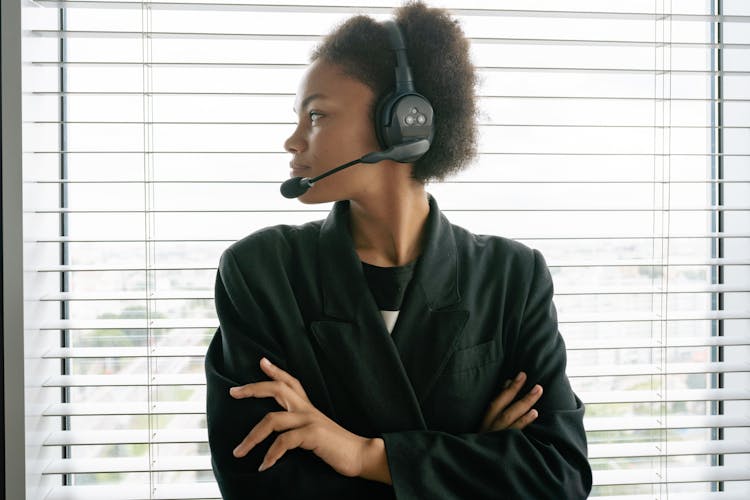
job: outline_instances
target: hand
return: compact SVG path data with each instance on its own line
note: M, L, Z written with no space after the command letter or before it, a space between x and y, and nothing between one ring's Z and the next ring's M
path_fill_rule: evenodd
M527 375L521 371L512 381L508 379L499 395L491 402L480 428L480 432L486 432L507 429L523 429L538 417L538 411L532 408L542 395L542 387L537 384L522 398L514 403L510 404L523 386Z
M260 363L261 368L272 380L230 388L230 395L236 399L273 397L285 411L267 413L233 451L235 457L243 457L273 432L280 433L267 452L258 470L262 471L271 467L289 450L296 448L311 450L340 474L351 477L359 476L385 482L390 480L390 473L385 477L373 473L376 468L382 472L382 462L385 458L384 444L381 439L369 439L353 434L340 426L314 407L307 396L300 382L288 373L263 358Z

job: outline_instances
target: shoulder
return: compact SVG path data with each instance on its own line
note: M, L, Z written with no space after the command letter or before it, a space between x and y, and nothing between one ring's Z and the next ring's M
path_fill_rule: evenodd
M323 220L318 220L299 225L287 225L283 224L266 227L250 234L235 242L226 249L236 255L243 255L258 250L267 250L272 249L281 250L295 245L299 242L306 242L309 240L314 240L318 236Z
M279 263L291 258L302 248L308 247L316 243L323 220L318 220L299 225L287 225L283 224L271 226L258 230L233 243L223 251L220 261L220 268L230 265L239 265L244 266L261 263L265 266L272 266L274 262Z
M523 274L531 274L539 264L544 265L544 259L540 251L518 241L503 236L479 234L473 233L462 227L451 224L459 257L463 261L469 263L482 263L502 268L507 267Z
M534 291L545 291L552 286L552 276L541 251L516 240L496 235L475 234L459 226L453 225L453 230L458 256L459 275L468 286L479 283L484 289L509 290L516 296L527 296Z

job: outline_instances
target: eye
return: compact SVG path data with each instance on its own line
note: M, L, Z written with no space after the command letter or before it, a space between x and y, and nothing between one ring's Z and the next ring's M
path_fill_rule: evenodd
M308 114L311 122L314 124L318 121L317 120L324 116L322 113L315 111L310 111Z

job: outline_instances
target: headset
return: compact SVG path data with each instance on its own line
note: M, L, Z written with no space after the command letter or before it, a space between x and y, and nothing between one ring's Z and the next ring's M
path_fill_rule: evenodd
M287 198L295 198L301 196L320 180L342 170L361 163L371 164L386 160L390 160L402 163L411 163L422 157L429 149L434 133L433 121L434 115L432 106L426 98L415 91L410 68L408 64L405 45L401 31L395 21L387 21L383 23L387 30L390 44L396 56L395 79L395 90L382 97L376 106L375 115L375 131L382 150L370 153L341 165L313 178L301 177L293 177L282 183L280 190L282 195Z
M390 45L396 56L395 79L395 89L381 98L375 108L375 128L377 139L384 150L423 140L427 141L426 147L417 148L424 149L419 155L402 158L395 158L395 160L404 163L414 162L426 152L434 136L434 112L429 100L415 91L411 70L408 61L406 48L401 30L396 22L390 19L382 24L387 30Z

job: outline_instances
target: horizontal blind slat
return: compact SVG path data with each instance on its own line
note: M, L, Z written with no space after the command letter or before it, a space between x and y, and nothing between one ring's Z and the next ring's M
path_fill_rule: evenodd
M486 156L491 157L509 156L588 157L630 157L653 158L663 157L710 158L718 157L733 158L743 158L750 157L750 153L728 153L724 152L706 153L693 153L674 151L668 155L640 152L594 152L578 151L574 152L558 151L543 152L535 150L515 151L497 151L481 150L476 153L478 157ZM211 150L201 149L197 150L181 149L155 149L147 152L152 155L183 155L187 154L236 155L278 155L283 154L283 150L241 150L217 149ZM100 155L105 154L128 155L143 155L144 151L140 149L102 149L97 150L87 149L61 150L57 149L34 149L23 152L36 155L58 155L63 154Z
M649 213L676 212L739 212L750 211L750 206L733 206L711 207L705 206L703 207L677 207L666 209L655 207L590 207L586 208L582 207L516 208L518 207L508 208L497 207L479 208L472 207L462 208L447 208L441 211L448 214L458 212L477 212L481 213L494 212L526 213L539 212L577 212L594 213L601 212L630 213L645 212ZM28 213L42 214L58 214L62 213L71 214L93 213L100 214L166 214L183 213L194 214L229 213L325 213L317 209L279 209L271 210L267 208L199 209L155 209L107 208L93 207L88 209L36 209L28 211Z
M611 459L622 458L651 457L670 457L690 455L735 454L750 453L750 440L731 440L695 441L677 441L671 440L667 442L635 443L588 444L588 459L600 459L607 458Z
M662 289L656 288L634 288L626 285L617 287L605 285L598 288L591 287L584 287L580 285L572 284L563 284L555 289L554 296L567 295L601 295L624 294L636 294L640 295L647 294L659 295L664 294L691 293L746 293L750 292L750 285L730 285L726 284L708 285L681 285L669 284L667 288Z
M621 322L625 323L634 322L664 322L710 320L745 319L750 318L750 311L678 311L666 313L648 313L637 311L625 311L609 313L586 314L582 313L569 314L560 312L558 322L559 324L576 323L604 323Z
M547 265L549 269L574 267L579 268L618 267L644 267L711 266L750 266L750 259L727 258L703 259L686 259L675 258L666 260L648 260L642 259L634 260L596 260L592 259L582 260L548 260ZM146 267L146 263L136 265L120 265L116 264L104 265L55 265L26 269L29 272L89 272L112 271L143 271ZM218 262L213 261L209 262L193 262L162 264L151 264L147 267L150 270L215 270Z
M687 76L750 76L750 71L737 70L663 69L659 68L611 67L553 66L531 66L483 65L479 64L475 66L477 74L504 72L530 72L587 74L602 75L637 75L656 76L665 74ZM307 62L293 63L242 62L223 62L149 61L148 66L156 68L233 68L267 70L292 70L303 71L307 66ZM33 66L44 67L82 67L86 66L97 67L136 67L143 66L144 62L132 61L39 61L28 63ZM139 32L138 38L142 37Z
M479 92L476 97L483 99L527 100L531 99L554 100L580 100L587 101L591 100L614 101L624 100L629 101L663 102L667 101L679 103L684 102L729 103L736 102L749 103L750 99L718 97L674 97L670 98L641 96L602 96L550 95L515 95L507 94L499 95ZM158 96L230 96L279 97L294 97L294 93L284 92L253 92L231 91L165 91L149 91L147 95ZM69 90L64 92L51 90L32 90L25 92L25 95L54 96L66 95L71 96L143 96L145 91L77 90Z
M567 351L598 349L654 349L688 347L735 346L750 346L750 335L732 336L692 337L668 337L666 343L662 343L659 338L634 339L620 336L612 339L595 339L574 337L570 338L565 338ZM139 347L75 347L50 349L42 355L42 359L77 358L101 358L116 357L120 358L161 357L200 357L204 355L207 347L201 346L171 346L149 347L145 346Z
M220 500L221 496L218 487L215 483L171 484L160 484L152 485L148 483L138 483L130 481L125 485L119 484L114 488L110 485L75 485L57 486L52 489L45 498L45 500L177 500L199 499L204 500Z
M630 179L610 180L593 180L589 179L569 180L521 180L510 179L506 180L450 180L442 181L440 185L461 185L474 184L478 185L493 184L503 185L512 184L551 184L560 185L564 184L581 185L601 184L606 185L639 184L654 185L653 180L634 180ZM274 184L280 184L279 180L203 179L165 179L163 180L148 180L147 184L246 184L251 185ZM84 184L126 185L133 184L143 185L147 183L143 179L123 180L107 180L88 178L90 179L33 179L26 181L27 183L42 184L66 184L71 185ZM750 182L750 179L729 180L711 179L701 179L699 180L680 180L670 181L670 184L743 184ZM578 125L556 125L556 127L573 127ZM81 122L80 123L95 124L98 122ZM594 125L580 125L584 127L594 127ZM191 124L186 122L174 123L175 124ZM725 207L712 207L718 210ZM200 124L219 124L218 122ZM540 125L527 125L535 127L540 127ZM735 128L750 128L750 127L732 127ZM511 125L515 126L528 126L526 125Z
M147 472L151 471L158 472L181 471L211 471L210 456L200 455L186 457L157 457L150 461L148 456L136 458L121 458L99 457L95 459L58 459L54 460L44 468L42 474L46 475L55 474L91 474L112 472L117 473Z
M58 292L46 294L38 298L43 302L75 301L126 300L149 300L153 301L172 300L214 300L214 293L212 289L197 289L188 291L180 290L172 290L147 293L142 291L131 291L113 290L109 291L79 290L72 292ZM618 287L613 286L598 288L591 287L587 288L574 284L563 284L555 288L554 296L618 295L628 294L639 295L653 295L699 293L750 293L750 286L720 284L716 285L670 285L668 289L648 288L636 288L625 285Z
M653 349L683 347L722 346L739 346L750 345L750 333L749 335L716 336L692 337L668 336L665 343L659 338L630 338L622 336L615 338L582 338L574 337L565 339L567 350L573 351L578 350L617 349Z
M675 240L684 239L745 238L750 238L750 233L738 232L714 233L695 232L690 234L681 233L665 236L638 234L626 234L606 236L599 235L573 234L566 236L552 236L540 234L506 235L507 238L523 241L562 241L585 240L599 241L624 240L637 240L660 241L667 239ZM144 243L143 239L109 237L95 238L75 237L67 236L65 237L40 237L34 240L28 239L24 242L53 243L65 242L74 243ZM224 243L228 245L236 241L235 239L221 238L202 238L188 237L181 239L156 237L148 241L155 243L167 243L171 242L188 243Z
M166 119L145 121L137 120L104 120L100 119L76 120L37 120L26 120L24 123L39 125L94 125L143 126L149 125L170 126L250 126L294 126L297 122L282 119L244 120L235 119L231 120L173 120ZM484 129L494 129L503 127L512 128L530 128L553 129L578 128L615 129L644 129L651 130L658 129L653 124L621 123L616 122L604 123L563 123L517 122L481 121L476 124L480 132ZM707 125L685 124L678 122L670 124L669 129L678 131L701 130L741 130L750 129L750 125L725 125L715 126ZM717 179L682 181L675 179L670 181L671 185L687 182L746 182ZM653 183L654 181L625 181L609 180L605 181L587 181L594 183L623 183L632 182ZM558 180L554 181L537 180L533 183L569 183L577 181ZM198 182L175 179L170 181L150 180L151 183L178 182ZM454 184L461 181L448 180L440 182L444 184ZM55 182L81 182L58 178ZM111 180L110 183L116 184L124 182L140 182ZM46 182L29 179L23 182ZM90 182L109 182L104 180L91 180ZM232 182L230 181L205 181L209 182ZM269 181L246 181L262 183ZM494 181L499 183L504 181ZM515 182L511 180L506 182Z
M42 412L42 416L76 416L139 415L205 415L205 402L156 402L150 405L147 401L141 402L122 402L105 404L95 403L58 403L47 406Z
M173 357L202 357L206 354L207 346L198 346L184 345L186 346L168 347L170 346L160 347L77 347L59 348L51 349L41 356L44 359L50 359L67 358L71 359L82 358L133 358L148 357L152 358Z
M750 425L750 415L705 415L701 416L668 416L640 417L636 416L622 417L584 417L584 427L588 432L607 431L634 430L681 429L746 427Z
M638 390L624 391L579 391L578 397L587 404L633 403L699 401L710 401L714 400L733 401L750 401L750 389L683 389L685 390L649 391Z
M208 437L206 428L198 429L180 428L178 429L161 429L151 431L147 429L124 430L88 431L69 430L52 432L44 441L44 446L73 446L77 445L130 444L156 443L160 444L183 443L204 443L208 441Z
M746 493L742 492L712 491L695 493L687 493L681 492L679 496L679 500L747 500ZM594 495L589 498L599 500L655 500L654 494L649 495L616 495L612 496L608 495Z
M714 363L667 363L665 369L661 369L658 365L635 365L631 364L622 366L569 366L568 371L568 377L575 378L613 376L631 376L718 373L735 373L750 372L750 362L716 362ZM58 375L50 377L44 382L43 387L92 387L104 386L108 387L125 386L159 386L182 385L205 385L205 374L158 374L150 377L145 374L131 375Z
M660 484L688 483L718 481L741 481L750 479L750 469L743 467L717 466L709 467L668 467L664 475L660 469L650 470L641 470L637 469L625 470L593 470L593 482L595 486L612 485Z
M702 401L720 400L729 401L745 401L750 400L750 390L728 389L693 389L669 391L665 394L661 394L655 391L610 391L604 392L580 391L578 395L587 405L612 403ZM60 403L49 405L43 412L43 416L122 415L138 415L151 413L156 414L205 414L205 402L155 402L150 406L145 402L122 402L115 404L81 403Z
M470 16L543 17L585 19L622 19L660 21L671 20L703 22L750 22L750 16L736 15L721 15L635 11L605 11L534 9L530 10L514 9L472 8L447 6L454 16ZM365 5L308 5L249 3L245 2L219 3L185 2L149 2L149 8L156 10L192 10L270 12L316 13L330 13L353 14L365 13L374 14L392 14L392 7ZM84 0L35 0L38 4L71 8L142 9L142 2L124 1L111 2Z
M197 374L157 374L150 376L146 373L139 374L117 375L58 375L52 376L46 379L42 386L45 387L116 387L161 386L206 385L205 374L201 373Z
M664 314L635 311L626 311L606 313L559 313L558 324L577 323L603 323L662 322L732 319L750 319L750 311L734 310L732 311L678 311ZM51 320L40 323L38 330L63 330L130 329L174 329L178 328L197 329L214 328L218 326L218 320L211 318L166 318L149 320L143 319L87 319Z
M43 474L73 474L113 472L186 471L211 471L210 456L194 456L192 457L158 457L150 463L148 457L136 458L115 458L103 457L95 459L56 459L44 469ZM666 478L660 476L659 471L645 470L610 471L594 471L594 485L615 484L670 483L750 480L750 469L742 467L717 466L715 467L681 467L669 468Z
M594 157L609 158L613 157L634 158L721 158L750 158L750 153L725 153L721 152L705 153L689 153L674 151L668 154L660 153L620 152L585 151L540 151L536 150L514 151L501 151L479 150L477 156L487 156L491 158L501 156L538 156L553 157L557 156L564 157ZM283 155L284 151L280 149L239 149L235 150L225 149L216 149L212 150L200 149L193 150L187 149L152 149L147 152L152 155L175 155L196 154L221 156L226 155ZM125 155L140 155L144 153L143 149L101 149L30 149L23 152L36 155L52 154L57 155L61 154L100 155L108 154Z
M101 319L59 320L49 321L40 325L40 330L58 330L62 329L71 330L96 330L100 329L104 330L121 329L173 329L177 328L182 329L199 329L214 328L218 327L218 320L213 318L168 318L151 320L141 319Z
M467 36L467 40L473 45L490 44L547 45L564 46L568 45L593 46L604 46L672 48L727 49L731 50L750 49L750 44L742 43L697 42L686 42L663 40L646 41L642 40L621 40L566 38L531 38L509 37L485 37ZM274 33L219 32L197 31L148 31L148 37L154 39L222 39L264 41L300 41L319 42L324 38L324 34ZM144 32L137 30L130 31L124 30L86 30L34 29L30 32L36 36L48 38L140 38L144 37ZM50 60L49 64L60 64Z
M73 292L59 292L47 294L40 297L39 300L43 302L80 301L123 300L148 300L152 301L171 300L214 300L214 291L209 289L197 289L193 290L173 290L149 293L142 291L127 291L115 290L109 291L81 290ZM724 290L730 292L734 290Z
M631 364L615 365L605 364L568 366L567 373L569 377L574 378L611 376L669 375L680 374L698 374L744 372L750 373L750 361L744 362L672 363L666 362L663 367L657 364Z

